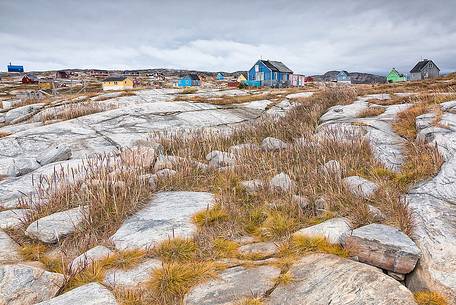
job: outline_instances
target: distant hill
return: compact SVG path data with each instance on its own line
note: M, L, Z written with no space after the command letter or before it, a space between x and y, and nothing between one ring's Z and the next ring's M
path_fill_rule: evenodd
M386 77L367 73L353 72L349 72L349 76L351 77L352 83L357 84L366 84L381 83L385 83L386 81ZM325 73L326 74L312 76L314 79L322 81L334 81L339 71L329 71Z

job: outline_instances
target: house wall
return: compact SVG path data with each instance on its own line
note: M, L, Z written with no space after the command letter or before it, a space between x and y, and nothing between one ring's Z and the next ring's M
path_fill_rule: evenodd
M133 81L127 78L128 79L126 79L122 81L115 81L103 82L102 85L103 90L124 90L133 89Z
M433 62L429 62L421 71L422 72L412 73L411 74L411 80L421 80L426 79L439 77L439 71L435 64Z
M256 72L257 74L255 67L257 64L259 67L259 71L257 72L261 72L264 73L264 80L272 80L272 71L265 65L261 61L257 61L253 67L249 70L248 75L248 80L257 80L256 77Z

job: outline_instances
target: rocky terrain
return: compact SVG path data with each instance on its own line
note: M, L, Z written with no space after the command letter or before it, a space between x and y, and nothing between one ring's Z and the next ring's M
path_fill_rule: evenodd
M259 91L203 89L188 95L176 89L139 90L131 94L114 93L92 96L76 96L12 105L0 112L0 304L199 304L291 304L456 304L456 185L456 99L453 80L445 80L446 92L435 92L424 86L421 93L407 86L372 90L349 88ZM87 113L81 109L96 109Z

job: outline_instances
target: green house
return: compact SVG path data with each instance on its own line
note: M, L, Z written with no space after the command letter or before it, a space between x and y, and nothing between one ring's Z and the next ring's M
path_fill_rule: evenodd
M407 81L407 77L404 75L400 73L394 68L390 71L390 72L387 77L387 82L389 83L393 83Z

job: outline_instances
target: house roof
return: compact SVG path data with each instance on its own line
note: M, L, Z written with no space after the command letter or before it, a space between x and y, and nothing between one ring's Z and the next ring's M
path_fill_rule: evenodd
M421 72L426 65L430 62L434 62L432 60L424 59L416 64L414 68L409 72L412 73L417 73ZM434 64L434 66L439 70L440 70L435 63Z
M293 71L286 66L286 65L281 62L277 61L263 60L261 60L266 66L274 72L291 73L293 73Z
M349 72L345 70L341 70L343 71L339 71L338 75L344 74L348 76L349 76Z
M200 79L198 75L196 74L189 74L184 77L185 78L190 78L192 80L197 80L199 81Z
M400 73L394 68L393 67L389 74L393 73L394 72L400 77L404 77L404 74L402 73Z
M104 82L117 81L122 81L128 78L125 76L111 76L106 78L102 81Z
M36 75L31 74L27 74L22 78L26 77L32 80L33 81L37 81L39 80L38 77L34 76Z

